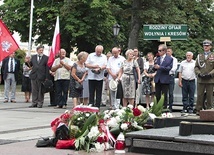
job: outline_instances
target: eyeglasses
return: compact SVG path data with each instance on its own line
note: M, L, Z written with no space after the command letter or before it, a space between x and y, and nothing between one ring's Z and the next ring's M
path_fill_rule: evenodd
M163 50L158 50L158 52L165 51Z

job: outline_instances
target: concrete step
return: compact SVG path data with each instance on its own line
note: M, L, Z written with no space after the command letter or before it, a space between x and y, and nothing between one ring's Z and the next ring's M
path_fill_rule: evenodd
M130 152L141 153L148 153L160 155L162 154L167 155L181 155L179 154L186 155L209 154L213 154L214 150L214 135L202 135L180 136L179 133L179 128L178 126L176 127L172 127L156 129L152 129L133 132L127 133L126 136L126 144Z

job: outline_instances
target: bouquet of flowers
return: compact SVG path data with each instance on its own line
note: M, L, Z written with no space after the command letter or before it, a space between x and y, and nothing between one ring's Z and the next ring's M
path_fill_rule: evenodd
M123 107L122 109L110 110L110 111L108 110L104 111L104 119L106 122L106 124L109 128L111 133L115 135L117 135L121 132L125 133L124 134L131 131L143 130L143 127L147 120L148 116L148 111L146 111L144 107L140 105L136 108L132 108L134 107L132 105L128 105L128 107Z
M70 142L71 142L69 146L74 148L77 150L84 150L88 152L99 152L113 148L116 142L116 137L121 133L125 134L132 131L143 130L145 124L149 118L150 112L156 112L162 111L161 107L157 109L153 108L147 111L143 106L139 105L135 108L131 105L129 105L120 109L112 110L106 110L100 113L99 108L80 105L81 106L77 106L70 111L67 110L65 113L58 118L54 120L51 124L53 131L55 132L57 128L63 124L68 128L68 133Z

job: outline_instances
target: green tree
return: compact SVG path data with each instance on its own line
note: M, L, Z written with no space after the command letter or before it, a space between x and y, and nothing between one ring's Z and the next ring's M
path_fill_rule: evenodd
M94 51L94 47L98 44L103 44L107 49L111 48L113 43L112 36L112 26L114 22L115 24L115 19L112 15L110 7L112 6L109 0L105 1L93 0L66 0L62 1L50 0L38 0L34 2L33 27L32 36L38 35L38 39L36 41L37 44L51 44L54 31L55 22L58 15L60 16L60 27L61 39L62 47L71 52L71 46L77 45L80 50L85 50L89 52ZM0 15L11 31L16 31L20 33L21 37L21 41L28 41L29 27L29 20L30 0L4 0L5 4L0 7L1 10Z
M181 60L185 58L185 53L188 51L192 51L195 55L202 50L201 42L205 39L211 39L214 34L213 28L214 22L213 5L213 0L151 0L122 0L124 1L113 0L36 0L34 5L33 32L33 36L39 36L35 43L42 44L46 43L50 45L52 40L56 18L58 14L60 17L60 30L62 47L71 52L71 46L78 46L79 51L84 50L88 52L92 52L97 44L103 44L106 52L111 49L114 44L114 40L112 32L112 25L116 23L120 24L121 28L118 38L119 45L124 49L137 47L144 52L144 55L149 52L155 53L160 42L158 41L147 41L143 39L143 24L187 24L188 28L188 41L173 41L166 44L173 46L175 56ZM0 7L0 15L3 20L8 26L11 31L16 31L20 33L22 41L28 41L29 27L29 22L30 0L4 0L5 4Z

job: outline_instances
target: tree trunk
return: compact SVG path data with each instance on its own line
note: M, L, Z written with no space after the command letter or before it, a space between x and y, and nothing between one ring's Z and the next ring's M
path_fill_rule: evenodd
M131 26L131 30L129 35L128 46L129 49L134 49L132 48L138 47L138 41L140 29L142 28L142 24L140 14L141 14L142 0L133 0L132 9Z

